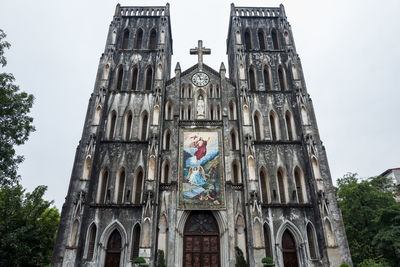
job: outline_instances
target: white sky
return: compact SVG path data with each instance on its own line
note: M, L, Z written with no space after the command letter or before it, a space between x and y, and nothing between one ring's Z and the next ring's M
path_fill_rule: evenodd
M333 180L348 172L357 172L362 177L377 175L389 168L400 167L400 143L398 139L400 133L399 70L397 64L400 58L399 40L400 24L398 17L400 13L400 1L342 0L329 1L313 0L292 0L283 2L294 34L297 50L301 58L308 90L312 98L322 139L326 147ZM55 201L58 208L62 206L68 187L76 149L82 132L88 101L93 89L99 59L104 49L107 32L118 1L108 0L65 1L53 0L28 1L2 0L0 6L0 28L4 30L13 48L5 53L8 60L6 71L14 74L18 85L24 90L35 95L36 100L32 112L37 131L31 135L30 140L17 151L27 158L19 168L23 184L29 190L42 183L48 186L47 198ZM189 49L197 45L197 40L202 39L205 46L211 48L212 56L205 56L205 63L218 70L222 60L227 68L226 45L231 0L203 0L199 1L171 0L170 4L174 54L171 70L179 60L182 71L196 63L198 57L189 55ZM278 6L282 1L248 1L235 1L235 6ZM166 1L120 1L121 5L165 5Z

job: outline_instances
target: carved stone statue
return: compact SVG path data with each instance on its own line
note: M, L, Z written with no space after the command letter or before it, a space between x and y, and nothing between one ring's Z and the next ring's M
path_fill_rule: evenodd
M197 114L197 118L205 118L205 103L202 95L199 95L197 103L197 109L196 107Z

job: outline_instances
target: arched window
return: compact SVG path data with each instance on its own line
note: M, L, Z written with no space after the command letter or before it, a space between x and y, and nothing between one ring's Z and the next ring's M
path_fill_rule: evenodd
M301 203L305 203L305 190L304 185L303 176L302 172L299 167L296 166L294 172L296 186L298 198L298 202Z
M128 47L129 37L130 33L128 29L126 29L123 31L122 42L121 48L124 49L128 49Z
M157 37L156 30L154 29L152 29L150 33L149 44L149 49L156 49L156 35Z
M126 170L122 169L119 174L118 181L117 198L117 202L118 204L122 204L124 198L123 198L125 183L125 171Z
M327 219L325 219L325 224L324 222L326 235L327 243L328 247L335 247L336 245L334 234L332 230L331 224L329 220Z
M161 182L163 183L167 183L169 182L170 166L168 160L165 160L163 163L162 175L162 179Z
M254 124L255 139L258 140L262 140L262 125L261 116L259 112L257 110L254 114L253 118Z
M103 72L103 78L104 80L108 79L109 71L110 67L108 63L105 67L105 68Z
M105 203L106 197L106 193L108 185L108 181L109 175L108 170L104 170L101 172L100 179L98 193L97 200L98 198L98 203Z
M265 50L265 44L264 33L262 29L259 29L258 32L258 39L260 50Z
M191 98L192 96L192 87L189 83L189 85L187 89L188 93L188 97Z
M298 80L299 79L297 69L295 65L293 64L291 65L292 69L292 73L293 77L294 80Z
M209 90L209 97L212 98L214 97L213 85L210 85Z
M116 88L116 90L121 90L122 86L123 76L123 67L120 65L118 68L117 73Z
M229 104L229 120L236 120L236 106L233 100L231 100Z
M95 244L97 229L96 225L93 223L91 226L89 233L88 245L87 260L88 261L92 261L94 252Z
M172 120L172 103L169 101L167 101L165 109L165 119L168 120Z
M153 71L151 67L149 67L151 66L147 67L145 79L145 90L151 90L152 86L152 79Z
M166 129L164 132L164 150L169 150L170 148L170 144L171 134L169 129Z
M136 36L135 49L141 49L142 47L143 34L143 30L142 29L138 29L137 33L136 31Z
M275 112L271 111L269 117L270 123L271 137L273 141L279 140L278 139L278 134L277 130L278 128L277 124L277 120Z
M276 30L274 29L272 29L271 34L272 41L273 45L273 49L276 50L280 49L278 35Z
M264 167L262 167L259 174L260 176L260 181L261 187L262 199L263 203L269 203L271 202L270 198L269 181L267 173Z
M210 105L210 120L213 120L214 118L214 109L213 105Z
M271 236L270 232L270 228L269 228L268 224L265 223L264 226L264 237L265 249L266 257L270 257L271 258L273 257L272 252L271 240L270 236Z
M109 129L109 133L108 135L110 140L113 139L114 139L115 135L115 128L117 115L115 110L113 110L110 115L110 122Z
M153 125L158 125L160 111L158 106L156 106L154 107L153 116Z
M292 140L296 139L294 137L294 133L292 127L292 116L290 112L288 111L286 111L285 115L285 119L287 132L288 140L292 141Z
M265 89L266 90L268 91L271 90L272 86L271 88L270 72L268 67L266 66L265 65L263 72L264 83Z
M239 148L239 144L237 134L237 132L233 129L230 134L231 136L231 146L232 150L238 150Z
M183 104L181 107L180 115L180 119L183 120L185 119L185 107Z
M136 175L135 184L134 204L140 204L141 200L142 189L143 179L143 171L141 168L137 171Z
M243 105L243 115L244 119L243 121L244 125L249 125L250 123L250 116L249 112L248 107L247 105Z
M140 235L141 230L140 229L140 225L138 224L136 224L133 230L132 239L131 245L132 243L131 260L134 261L139 255Z
M89 156L87 156L85 162L83 172L82 179L84 180L88 180L89 178L90 171L91 165L91 157Z
M239 163L235 160L234 162L233 160L232 167L232 180L233 184L239 184L240 182L240 167Z
M304 106L302 106L301 109L301 114L304 126L305 125L309 125L308 115L306 110Z
M312 163L314 175L315 180L316 179L321 179L321 175L319 165L317 159L314 157L312 157Z
M246 29L244 39L245 37L245 46L246 50L250 50L252 49L251 38L251 34L249 29Z
M221 110L220 105L217 105L217 111L216 118L217 120L221 120Z
M181 98L185 98L185 88L184 84L182 84L181 91Z
M249 69L249 82L250 90L256 90L256 82L255 71L253 67L251 66Z
M256 178L256 174L254 158L251 156L248 157L249 175L249 180L255 180Z
M316 259L317 257L316 251L316 247L314 235L314 231L312 225L311 227L311 223L308 223L307 226L307 233L308 245L310 254L310 258L312 259Z
M132 71L131 88L133 90L137 90L138 76L138 67L136 66L134 67L133 67Z
M217 83L216 88L216 97L220 98L218 97L220 97L220 93L219 86Z
M280 65L278 69L279 82L280 88L281 90L285 90L287 89L286 84L286 79L285 72L282 66Z
M284 174L282 169L279 169L277 173L278 186L280 199L280 203L284 204L287 202L286 197L286 178Z
M141 121L141 131L140 139L141 141L145 141L147 138L148 121L148 115L147 111L143 111L145 112L142 112Z
M189 104L187 111L187 119L190 120L191 118L191 107Z
M133 112L129 111L126 116L126 123L125 136L125 140L130 140L131 131L132 125L132 120L133 118L132 113Z
M76 247L77 245L78 237L77 239L78 235L79 225L79 221L76 219L73 224L73 225L70 238L69 246L72 247Z

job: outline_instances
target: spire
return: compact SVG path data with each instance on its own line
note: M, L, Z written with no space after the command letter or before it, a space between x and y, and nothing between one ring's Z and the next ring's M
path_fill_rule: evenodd
M180 76L181 70L181 68L179 62L177 62L175 69L175 75L176 77Z
M225 78L226 70L226 69L223 62L221 62L220 69L219 73L220 71L220 76L224 78Z
M120 7L121 7L119 3L116 5L115 14L114 16L120 16L121 12Z

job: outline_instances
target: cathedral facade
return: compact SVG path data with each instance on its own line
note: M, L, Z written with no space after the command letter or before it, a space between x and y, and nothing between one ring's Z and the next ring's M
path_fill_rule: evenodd
M82 137L77 150L67 196L62 211L53 258L53 266L133 266L136 258L142 256L150 266L156 266L162 250L167 265L180 267L235 266L240 250L249 266L262 266L262 259L269 256L278 267L325 266L338 266L342 263L352 263L340 210L335 197L326 154L319 135L311 99L307 91L300 60L297 54L290 25L287 20L284 7L236 7L232 4L227 40L228 72L222 62L219 71L206 66L203 56L212 53L201 41L189 52L197 56L197 64L186 70L181 70L178 62L171 77L172 40L168 5L159 7L124 7L117 5L107 38L105 50L100 59L94 90L90 98Z

